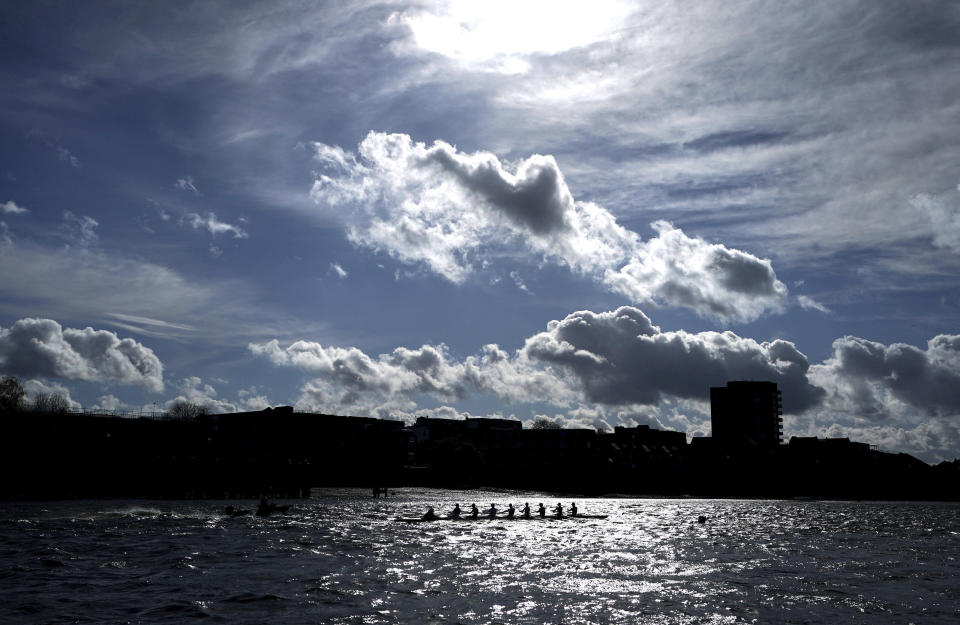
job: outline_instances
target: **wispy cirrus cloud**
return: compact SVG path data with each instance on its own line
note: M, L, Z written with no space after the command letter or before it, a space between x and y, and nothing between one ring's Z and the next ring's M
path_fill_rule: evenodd
M917 259L915 239L933 236L944 251L954 249L922 211L911 210L911 198L937 192L956 184L958 91L960 84L955 33L960 24L960 10L950 2L935 2L906 6L866 1L774 6L761 0L730 3L713 0L696 5L669 1L634 7L618 19L619 27L579 46L542 53L510 50L511 42L500 43L499 53L520 57L524 72L492 79L480 68L460 61L454 39L445 47L423 37L416 24L405 23L411 32L399 53L416 56L435 71L422 73L431 81L443 71L476 85L497 113L484 119L482 134L458 133L457 142L485 145L504 155L544 149L557 157L579 196L589 196L625 222L666 218L690 232L704 232L774 258L779 268L842 261L852 252L884 249L884 256L896 255L904 265ZM456 6L426 5L423 24L443 24L459 11ZM526 16L501 10L490 18L522 24ZM882 289L901 277L891 276L873 287ZM468 32L470 21L452 22ZM496 60L497 41L488 42Z
M213 236L221 234L232 234L233 238L238 239L245 239L249 236L247 232L239 226L219 220L213 212L208 212L202 216L196 213L188 213L185 217L187 223L194 229L205 229Z
M407 9L393 14L387 22L401 25L409 29L412 41L394 42L399 53L409 53L418 49L441 55L472 68L510 74L528 72L531 66L527 58L532 55L552 55L605 40L622 26L622 21L630 11L626 3L604 0L588 4L562 3L534 0L519 4L505 0L492 0L481 4L461 1Z
M269 321L264 320L262 307L250 305L256 299L252 285L240 280L206 282L189 277L167 266L121 255L108 253L96 247L71 246L55 247L11 241L0 246L0 266L15 267L15 271L0 271L0 312L16 318L41 312L48 317L64 319L88 319L92 322L104 323L143 335L176 340L224 341L229 336L289 334L279 328L287 317L282 311L271 311ZM156 319L158 309L163 311L164 319Z
M196 195L201 195L198 189L195 185L192 176L186 176L176 180L175 187L183 191L187 191Z
M351 207L346 219L348 238L357 245L385 251L405 263L420 263L449 280L462 283L480 260L518 251L591 277L611 291L627 296L636 303L689 307L704 316L728 320L748 320L784 308L787 287L778 280L769 261L745 252L690 237L664 220L651 224L658 235L647 241L619 224L611 213L597 204L575 201L554 158L535 154L509 168L490 152L464 153L440 140L429 146L412 140L408 135L369 132L354 155L337 146L315 143L316 159L328 169L314 183L310 194L319 205L330 210Z
M59 159L67 163L72 167L77 168L81 165L80 159L72 153L65 147L60 145L56 145L55 148Z
M345 279L349 275L347 271L343 269L341 265L337 263L330 263L330 272L337 276L337 277L341 279Z
M95 246L99 241L99 235L95 232L100 223L91 217L86 215L80 216L76 215L71 211L63 211L63 220L60 227L61 231L66 235L71 242L84 248Z

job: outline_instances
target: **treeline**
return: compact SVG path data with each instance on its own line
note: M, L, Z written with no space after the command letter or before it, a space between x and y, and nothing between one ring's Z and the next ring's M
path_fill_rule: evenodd
M61 394L41 391L35 394L32 399L28 399L19 379L11 376L5 376L0 381L0 411L7 413L13 413L26 411L53 414L62 414L70 411L71 406L68 400Z
M4 376L0 381L0 413L11 414L28 412L57 415L74 412L70 401L63 395L57 392L39 391L29 398L19 379L13 376ZM209 414L209 410L202 405L184 400L176 400L159 415L174 419L194 419Z

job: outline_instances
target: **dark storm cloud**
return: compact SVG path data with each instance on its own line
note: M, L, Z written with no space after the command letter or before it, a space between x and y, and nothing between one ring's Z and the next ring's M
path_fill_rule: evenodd
M824 392L808 382L806 376L809 365L806 357L792 343L780 340L762 343L727 332L662 332L637 308L623 307L615 311L603 313L581 311L549 324L546 331L528 339L522 351L529 359L562 367L574 373L589 401L607 404L657 404L665 396L704 400L708 397L709 388L735 379L759 379L777 382L784 392L786 411L799 412L816 405L823 398Z
M62 328L55 320L27 318L16 321L10 328L0 328L0 369L3 373L21 376L34 376L89 381L115 382L142 386L152 391L163 391L163 365L151 349L129 338L120 339L115 333L103 330Z
M885 345L857 337L847 336L833 342L834 353L832 358L816 368L815 378L832 390L832 401L846 405L857 414L869 419L882 419L902 410L918 410L927 415L949 417L960 416L960 335L938 335L929 341L925 350L906 344ZM907 406L899 408L890 406L887 399L896 399Z
M478 194L522 227L528 228L539 236L569 227L565 217L573 208L573 199L553 158L540 155L534 155L522 163L515 176L507 173L496 158L489 154L470 160L459 158L448 144L437 144L427 151L427 159L436 163L456 177L465 187Z

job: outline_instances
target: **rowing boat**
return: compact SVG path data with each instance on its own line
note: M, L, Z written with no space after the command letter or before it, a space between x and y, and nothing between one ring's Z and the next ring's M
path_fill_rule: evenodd
M548 520L565 520L588 519L607 519L608 515L577 514L576 516L565 515L559 517L555 515L542 516L532 516L528 517L520 516L509 517L504 515L500 515L493 517L486 515L474 517L473 516L449 517L439 517L431 519L425 519L421 517L413 518L398 517L394 519L396 522L411 523L419 523L445 521L521 521Z

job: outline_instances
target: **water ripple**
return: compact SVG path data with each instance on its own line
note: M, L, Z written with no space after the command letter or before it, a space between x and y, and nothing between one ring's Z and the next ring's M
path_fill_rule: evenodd
M0 622L111 622L178 623L198 619L235 623L664 623L768 623L902 622L953 623L960 608L960 506L947 504L601 499L578 500L582 511L610 515L604 520L487 521L406 525L393 522L393 517L419 515L429 504L441 511L475 501L480 505L549 501L543 494L412 490L386 500L371 500L362 493L338 491L294 505L293 514L268 518L223 516L221 510L228 502L74 502L4 505L0 513Z

